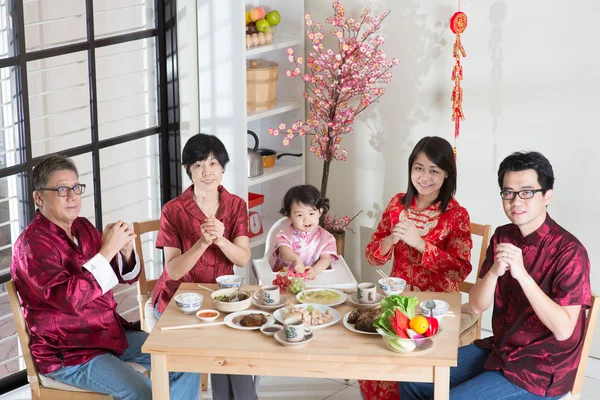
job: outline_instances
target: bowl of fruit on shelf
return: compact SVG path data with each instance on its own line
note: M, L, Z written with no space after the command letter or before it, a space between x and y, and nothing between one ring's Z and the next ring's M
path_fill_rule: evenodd
M246 47L249 48L272 43L276 27L280 21L280 13L276 10L272 10L267 13L263 7L254 7L245 13L246 33Z
M425 351L433 346L436 338L443 329L436 318L428 317L421 315L415 315L415 309L419 302L417 297L411 296L392 295L381 301L382 314L373 324L377 331L381 336L386 346L391 350L395 352L402 353Z

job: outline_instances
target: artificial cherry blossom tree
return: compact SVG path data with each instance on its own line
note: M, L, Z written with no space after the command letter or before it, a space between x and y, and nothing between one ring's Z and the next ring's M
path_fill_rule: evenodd
M323 171L321 185L321 195L326 197L330 165L333 160L346 161L348 153L346 149L340 147L343 135L354 133L352 125L357 115L379 99L385 92L384 85L391 81L391 69L398 64L398 59L394 58L390 61L380 47L384 42L384 37L377 32L390 11L372 17L370 8L365 8L359 18L346 17L344 7L338 0L332 3L334 15L326 19L326 23L332 26L331 34L337 40L337 50L325 49L323 27L320 23L314 23L310 14L306 14L307 37L314 46L306 60L305 72L301 73L301 66L304 62L303 57L296 57L292 48L288 49L288 60L297 67L286 72L287 77L302 79L305 84L304 97L308 103L309 111L306 121L297 121L290 127L282 123L276 128L270 128L269 133L275 136L284 135L283 143L286 147L295 136L312 135L309 150L323 161Z

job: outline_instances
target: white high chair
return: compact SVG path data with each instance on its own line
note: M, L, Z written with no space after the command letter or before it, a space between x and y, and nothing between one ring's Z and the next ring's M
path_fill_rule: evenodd
M350 290L355 290L357 287L357 282L344 259L340 254L338 260L332 262L330 268L324 271L315 279L306 281L306 288L326 288ZM252 262L254 276L257 280L259 285L269 284L275 279L277 274L272 268L274 263L273 250L276 243L276 237L279 231L291 224L291 220L287 217L283 217L274 224L267 234L265 246L265 252L263 258L254 260Z

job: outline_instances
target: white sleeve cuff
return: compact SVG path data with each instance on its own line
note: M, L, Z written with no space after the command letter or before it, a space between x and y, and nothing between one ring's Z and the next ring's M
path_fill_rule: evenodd
M110 264L102 255L98 253L91 259L83 265L95 278L102 290L102 294L104 294L110 290L117 285L118 285L119 281Z
M137 252L133 251L135 258L135 265L134 269L130 272L123 274L123 268L125 264L124 258L122 254L119 252L118 263L119 271L122 278L125 281L133 279L137 276L140 270L140 261Z

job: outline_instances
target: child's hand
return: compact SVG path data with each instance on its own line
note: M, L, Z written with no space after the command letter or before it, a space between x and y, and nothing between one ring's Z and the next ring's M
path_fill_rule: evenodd
M294 266L294 268L295 272L300 274L304 273L307 268L304 266L303 261L299 258L298 258Z
M312 267L307 267L306 270L306 278L309 279L313 280L316 279L317 275L317 271Z

